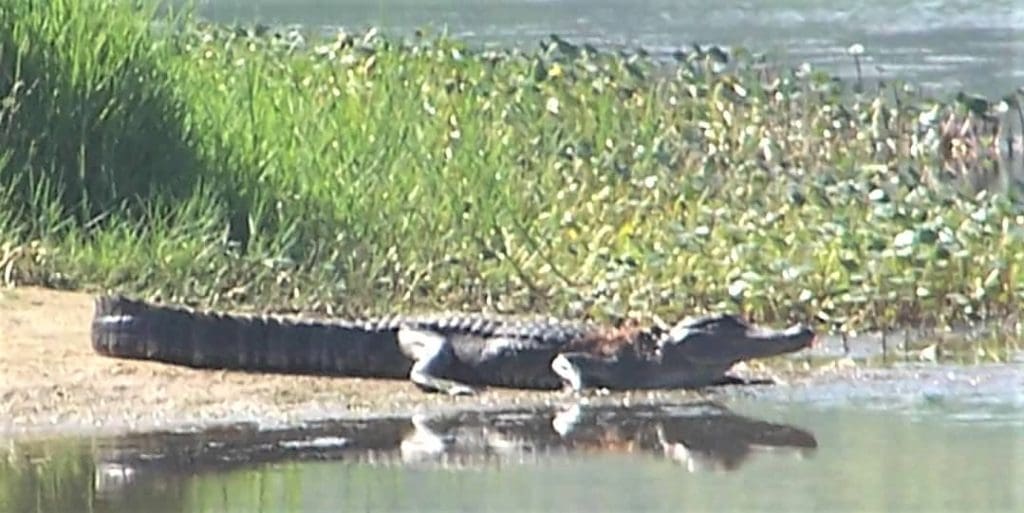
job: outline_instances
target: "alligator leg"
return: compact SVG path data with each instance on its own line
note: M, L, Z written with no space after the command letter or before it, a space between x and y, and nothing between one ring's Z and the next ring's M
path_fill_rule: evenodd
M559 353L552 361L551 368L563 381L566 386L577 392L581 391L585 388L607 387L615 384L612 368L614 363L605 358L600 358L581 352Z
M434 331L402 328L398 332L398 342L403 352L414 360L409 376L411 381L424 390L440 392L452 395L471 395L477 393L476 389L464 383L443 377L445 371L451 367L455 361L455 354L449 340L441 334Z

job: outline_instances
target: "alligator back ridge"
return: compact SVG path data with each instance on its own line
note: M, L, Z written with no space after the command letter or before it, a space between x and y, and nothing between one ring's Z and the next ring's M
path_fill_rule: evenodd
M98 297L90 335L95 352L108 356L159 361L196 367L275 372L405 378L412 364L398 349L394 330L385 325L283 317L216 313L171 306L155 305L118 295Z
M195 367L328 375L405 378L413 362L400 351L397 341L397 330L403 326L483 339L492 338L510 339L531 347L558 348L586 338L601 330L590 323L543 317L517 317L486 314L438 313L415 315L394 315L356 320L319 319L279 316L217 313L176 306L158 305L120 295L97 297L91 332L93 349L98 353L114 357L152 360Z

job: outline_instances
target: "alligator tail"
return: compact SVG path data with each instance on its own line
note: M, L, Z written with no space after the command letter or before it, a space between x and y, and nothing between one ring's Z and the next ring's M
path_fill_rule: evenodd
M98 353L114 357L151 360L194 367L244 370L248 371L353 376L406 378L412 362L400 352L394 328L340 321L328 321L214 313L153 304L116 295L98 297L91 332L93 349Z

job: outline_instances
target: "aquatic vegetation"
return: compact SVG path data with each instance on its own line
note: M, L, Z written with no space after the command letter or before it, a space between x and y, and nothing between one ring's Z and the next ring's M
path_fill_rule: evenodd
M46 447L39 447L43 444L27 444L20 446L10 443L0 459L0 504L6 511L27 508L30 504L36 509L60 510L81 508L85 504L92 504L94 460L85 444L77 444L63 440L58 440Z
M479 50L443 36L386 37L375 31L321 35L286 29L218 27L185 16L147 25L147 12L102 0L26 1L37 9L0 8L0 20L13 28L2 41L0 160L0 269L6 282L116 289L192 303L270 305L275 309L376 310L431 308L485 308L618 318L720 309L739 310L759 320L812 319L845 331L915 323L973 321L1015 313L1024 294L1024 210L1021 206L1020 93L992 102L964 94L944 100L926 97L906 83L854 86L807 67L786 70L742 49L687 47L666 63L639 52L600 51L553 36L538 50ZM63 31L47 31L53 15L71 19L81 9L101 10Z

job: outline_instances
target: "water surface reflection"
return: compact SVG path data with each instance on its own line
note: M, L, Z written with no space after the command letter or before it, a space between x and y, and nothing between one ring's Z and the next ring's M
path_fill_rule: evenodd
M976 381L977 390L967 395L961 387L945 387L950 394L907 394L912 382L873 387L892 396L857 395L854 388L835 389L836 400L810 401L796 393L750 400L730 399L728 408L716 403L619 407L589 405L324 422L286 430L264 430L247 424L200 432L138 435L117 438L8 442L6 453L0 448L0 511L194 512L298 511L680 511L1022 511L1024 491L1018 484L1024 467L1024 410L1017 394L1019 374L1009 380ZM914 375L922 391L931 390L931 374Z
M588 458L614 457L668 462L682 473L735 471L760 452L810 454L819 446L814 434L802 428L736 414L718 403L704 402L672 406L587 406L471 412L359 420L333 420L285 430L264 430L245 424L199 432L141 434L97 441L12 445L2 469L5 476L0 494L0 509L16 511L75 511L87 504L90 510L104 511L187 511L198 501L207 505L211 499L201 483L225 479L249 482L219 491L228 509L247 503L235 493L259 493L262 506L268 469L285 469L325 462L355 467L404 468L408 472L444 470L462 472L536 466L548 466ZM301 484L282 487L281 493L302 503ZM399 488L394 493L415 495L417 491ZM283 504L274 498L269 504Z
M562 409L534 409L469 412L367 420L326 421L300 429L261 431L248 425L200 433L151 434L122 438L98 451L95 487L100 494L115 493L149 479L161 479L173 475L188 475L286 461L341 461L378 465L398 465L452 469L471 469L479 467L537 463L550 458L571 458L576 453L596 454L601 453L637 455L668 459L684 466L689 471L732 471L761 449L785 450L808 455L819 445L813 434L801 428L738 415L718 403L703 402L678 406L591 407L576 405Z

